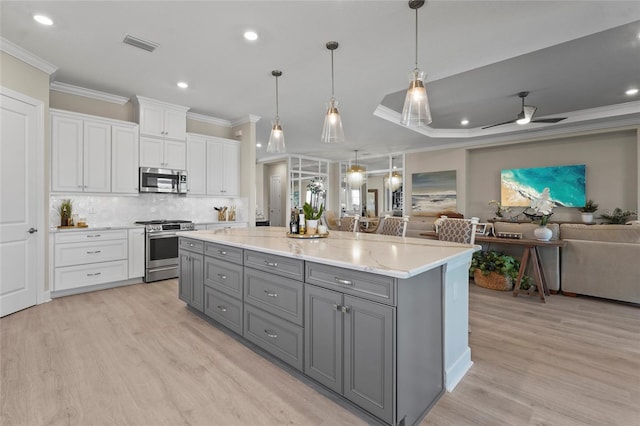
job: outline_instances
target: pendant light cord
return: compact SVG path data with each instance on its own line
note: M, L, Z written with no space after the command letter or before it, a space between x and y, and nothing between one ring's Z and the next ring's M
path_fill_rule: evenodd
M331 70L332 88L332 98L334 98L334 54L332 49L331 52Z
M418 69L418 8L416 8L415 11L415 18L416 22L415 29L415 69Z
M276 120L280 119L279 118L279 111L278 104L279 106L278 91L278 77L277 75L275 79L276 83Z

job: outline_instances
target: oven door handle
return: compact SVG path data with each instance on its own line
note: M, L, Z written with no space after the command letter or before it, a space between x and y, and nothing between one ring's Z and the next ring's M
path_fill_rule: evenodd
M168 234L148 234L148 239L153 239L170 238L177 237L176 233L170 233Z

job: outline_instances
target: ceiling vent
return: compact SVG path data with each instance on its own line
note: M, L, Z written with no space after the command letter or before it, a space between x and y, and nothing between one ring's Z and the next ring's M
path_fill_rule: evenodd
M153 52L159 45L155 43L138 38L127 34L123 40L124 43L138 48L149 52Z

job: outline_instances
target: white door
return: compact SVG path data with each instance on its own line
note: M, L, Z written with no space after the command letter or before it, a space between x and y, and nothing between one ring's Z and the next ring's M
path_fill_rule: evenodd
M279 175L274 175L270 177L270 190L269 194L270 200L270 208L269 213L270 226L276 226L278 227L283 226L281 206L281 179Z
M0 115L1 128L0 135L0 183L1 193L0 216L0 316L4 316L37 304L37 290L38 268L42 266L38 258L38 238L35 232L39 215L37 197L37 155L36 151L38 144L38 108L3 94L1 98Z

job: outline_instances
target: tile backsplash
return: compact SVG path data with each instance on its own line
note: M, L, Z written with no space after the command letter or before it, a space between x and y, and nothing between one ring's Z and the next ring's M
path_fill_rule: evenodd
M196 223L209 223L218 221L217 211L213 207L236 206L236 221L248 221L248 203L246 197L232 198L202 197L192 197L169 194L141 194L137 196L105 196L73 194L71 195L51 195L50 200L50 225L54 227L60 224L60 218L56 209L62 199L71 199L73 203L73 213L86 218L89 226L101 227L108 226L125 226L132 225L137 221L166 219L173 220L190 220Z

